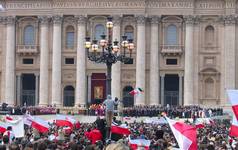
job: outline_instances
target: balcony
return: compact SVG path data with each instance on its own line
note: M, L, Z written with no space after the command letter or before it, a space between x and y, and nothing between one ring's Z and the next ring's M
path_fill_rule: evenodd
M39 46L37 45L17 45L17 54L24 56L30 56L37 55L39 52Z
M182 55L184 47L181 45L162 45L161 48L161 54L164 56L178 56Z

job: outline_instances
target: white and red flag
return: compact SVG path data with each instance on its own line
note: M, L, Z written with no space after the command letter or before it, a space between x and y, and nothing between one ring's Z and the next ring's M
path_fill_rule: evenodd
M235 116L233 116L233 120L231 125L229 135L231 136L238 137L238 121Z
M196 127L191 126L184 123L169 119L170 118L166 118L173 133L176 139L181 150L197 150L197 138Z
M130 135L131 133L131 132L125 124L119 125L121 126L113 124L112 124L111 128L111 132L117 134L126 135Z
M49 126L48 122L40 118L36 117L35 116L32 120L31 127L36 129L37 130L41 133L45 133L49 131Z
M236 118L237 120L238 118L238 90L227 90L228 97L232 106L233 111Z
M55 122L57 126L62 126L60 127L65 126L67 126L73 128L74 124L78 122L72 117L67 115L56 115L56 119Z
M199 118L197 118L195 123L195 127L198 128L204 128L205 126L203 120Z
M145 150L149 150L150 145L151 141L150 140L142 139L131 139L129 135L129 142L128 142L131 149L132 150L137 150L141 149Z

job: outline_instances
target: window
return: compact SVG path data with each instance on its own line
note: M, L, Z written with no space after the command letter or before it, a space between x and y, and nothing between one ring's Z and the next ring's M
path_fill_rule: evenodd
M133 39L134 37L134 28L130 25L129 25L125 27L125 34L123 35L127 36L127 39Z
M23 64L33 64L34 60L31 58L27 58L23 59Z
M214 27L210 25L206 27L205 30L205 41L207 45L211 45L214 41Z
M72 26L68 26L66 29L66 48L71 49L75 48L74 47L74 36L75 38L74 33L74 27Z
M170 25L167 27L166 38L166 44L169 45L177 45L177 27L174 25Z
M65 64L74 64L74 58L65 58Z
M177 65L177 59L166 59L166 65Z
M23 44L26 45L34 45L35 43L35 34L34 27L31 25L29 25L25 27L24 30L24 39Z
M95 26L95 31L94 38L99 41L101 38L102 33L103 34L107 34L104 32L106 31L104 26L101 24L99 24Z

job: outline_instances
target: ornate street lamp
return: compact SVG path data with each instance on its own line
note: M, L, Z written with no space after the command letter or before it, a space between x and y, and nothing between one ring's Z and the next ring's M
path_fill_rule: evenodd
M120 48L118 44L120 43L116 40L112 42L112 30L113 26L112 17L108 17L108 20L106 25L108 32L108 36L107 40L105 34L101 35L101 41L100 39L99 44L98 46L98 41L94 39L95 40L90 41L90 37L86 37L85 47L87 51L88 59L97 63L105 63L107 67L107 82L106 95L110 94L111 96L111 70L112 64L117 63L115 62L120 61L124 63L130 62L132 58L132 51L134 48L133 39L128 39L127 41L127 36L122 36L122 40L121 44L122 52L119 53ZM127 56L127 51L129 51L129 56Z
M106 91L106 95L111 95L111 70L112 64L114 64L118 61L120 61L124 63L130 62L132 59L132 51L134 48L133 39L128 39L127 41L127 36L122 36L121 49L122 50L119 54L120 49L119 42L116 40L112 42L112 30L113 26L112 17L108 17L108 20L106 25L108 32L108 37L107 39L105 34L101 35L101 41L100 39L99 44L98 46L98 41L94 39L95 40L90 41L90 37L86 37L85 47L87 52L88 58L88 59L97 63L105 63L107 67L107 77L106 84L107 82ZM110 126L111 125L107 126L107 132L106 134L107 138L110 138ZM127 51L129 51L129 56L127 56ZM111 120L108 117L107 120ZM118 85L113 85L116 86Z

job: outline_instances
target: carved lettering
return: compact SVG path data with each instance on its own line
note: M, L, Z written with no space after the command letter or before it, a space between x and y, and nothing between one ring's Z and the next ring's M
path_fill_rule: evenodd
M196 4L196 8L199 9L220 9L224 7L223 3L219 2L199 2Z
M169 2L150 2L148 3L148 7L155 8L193 8L193 3L191 2L178 2L180 1L176 2L171 2L167 1Z

